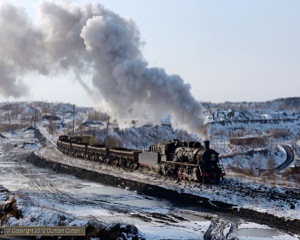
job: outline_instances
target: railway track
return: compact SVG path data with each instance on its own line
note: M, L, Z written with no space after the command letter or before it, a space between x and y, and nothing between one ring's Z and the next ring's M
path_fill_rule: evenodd
M286 161L282 163L282 164L277 167L277 170L282 170L288 167L294 160L294 155L293 151L290 146L286 145L282 145L283 148L286 152L287 156Z
M265 186L261 185L256 188L253 187L253 185L248 185L241 183L232 180L224 179L222 183L218 186L221 190L222 189L228 190L245 197L250 197L257 198L259 197L272 200L273 201L283 201L288 203L292 205L296 203L298 201L300 201L300 190L295 188L288 188L280 187L280 191L275 187L271 187L269 188Z
M41 134L52 146L56 148L56 141L52 139L51 135L49 134L45 128L40 125L42 124L37 124L36 127L40 132Z
M295 202L300 200L300 190L296 189L286 188L279 188L283 191L276 190L276 188L266 187L263 183L249 184L249 185L238 180L229 179L225 178L219 185L210 185L193 182L187 185L194 186L198 186L199 191L204 190L211 187L216 189L217 192L221 190L227 191L231 194L237 194L241 196L258 198L259 197L268 199L273 200L279 200L287 202L292 205ZM156 179L163 179L167 180L166 184L171 183L169 184L174 184L174 182L181 182L185 184L186 180L178 180L176 175L172 176L163 176L157 173L152 171L146 173L151 176L156 177ZM133 170L114 166L105 165L106 167L121 171L131 172ZM144 175L143 169L142 168L139 172ZM259 185L256 188L255 185ZM84 161L89 161L87 160L81 160Z

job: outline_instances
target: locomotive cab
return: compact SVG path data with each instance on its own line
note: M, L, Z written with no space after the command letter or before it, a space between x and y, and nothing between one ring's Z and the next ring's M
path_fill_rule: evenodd
M167 161L172 161L174 156L175 151L176 149L180 144L179 140L174 140L176 141L171 142L154 144L149 147L149 151L159 153L160 159L160 160Z

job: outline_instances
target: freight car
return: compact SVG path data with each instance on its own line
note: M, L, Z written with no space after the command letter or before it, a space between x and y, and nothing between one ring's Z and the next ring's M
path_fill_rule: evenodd
M60 151L71 156L83 158L93 161L103 162L104 164L119 166L123 168L127 168L132 170L141 169L145 171L152 171L159 172L163 175L167 175L174 176L181 180L198 181L206 183L219 183L225 175L225 172L223 168L219 163L218 156L219 154L214 150L210 148L209 141L205 141L205 146L198 142L181 142L178 140L171 141L166 143L160 143L151 145L147 151L123 148L112 148L101 145L97 145L94 136L73 136L61 135L57 141L57 146Z

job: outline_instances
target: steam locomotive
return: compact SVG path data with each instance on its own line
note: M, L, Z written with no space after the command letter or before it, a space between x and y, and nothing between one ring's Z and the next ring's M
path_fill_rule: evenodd
M164 143L152 144L147 151L138 150L123 148L112 148L96 144L95 137L87 135L85 136L73 136L61 135L57 141L57 148L62 152L71 156L82 158L94 161L102 162L109 165L113 165L133 170L152 171L161 173L162 175L166 175L176 177L180 180L199 181L205 183L219 183L225 175L225 172L223 166L219 164L218 156L219 154L214 150L210 148L210 141L205 141L205 147L199 142L181 142L177 140Z

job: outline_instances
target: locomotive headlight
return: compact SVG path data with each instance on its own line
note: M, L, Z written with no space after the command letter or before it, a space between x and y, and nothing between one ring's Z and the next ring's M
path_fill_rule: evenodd
M213 154L211 156L211 161L216 161L216 156L217 155Z

